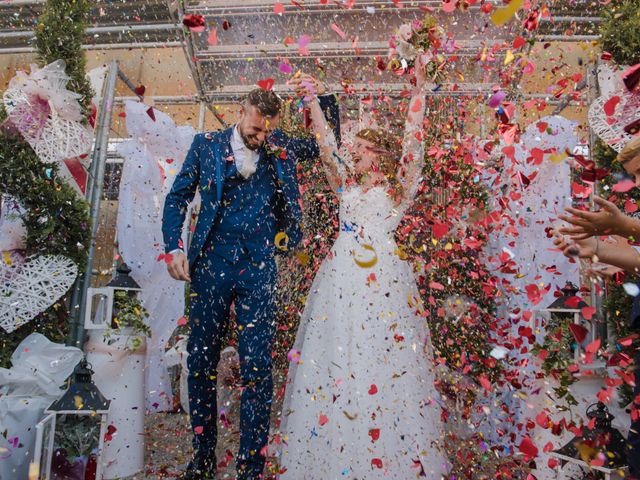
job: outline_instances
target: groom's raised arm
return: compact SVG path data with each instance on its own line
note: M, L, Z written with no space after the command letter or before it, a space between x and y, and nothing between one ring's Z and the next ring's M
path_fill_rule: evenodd
M320 152L317 142L314 136L308 138L292 137L282 134L284 145L280 145L286 149L289 158L296 162L301 161L310 160L319 156ZM337 143L340 145L340 129L339 106L336 94L328 94L318 96L318 100L322 110L329 125L333 128Z
M193 200L200 178L200 153L203 136L203 134L196 134L181 169L174 181L171 189L165 199L162 221L162 230L165 248L165 253L183 248L180 241L182 234L182 227L184 223L188 205Z

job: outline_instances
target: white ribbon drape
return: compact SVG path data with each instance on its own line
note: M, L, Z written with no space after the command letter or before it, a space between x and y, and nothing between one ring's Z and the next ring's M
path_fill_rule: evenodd
M571 183L570 166L566 158L556 163L551 160L551 155L561 155L567 150L571 151L580 143L575 131L576 123L561 116L546 116L529 125L515 147L515 163L505 156L504 166L496 183L496 177L488 179L492 190L507 195L511 192L521 195L520 199L511 201L508 215L516 221L517 237L506 235L504 229L495 231L490 236L487 249L489 255L494 257L507 251L518 269L520 275L504 274L494 270L496 275L508 281L520 294L506 293L497 307L499 317L508 319L512 312L535 311L549 306L554 300L553 291L563 287L569 281L578 286L578 265L570 262L560 252L554 251L553 238L547 238L545 228L559 225L557 218L571 202ZM519 391L503 390L497 398L492 399L494 403L506 402L514 413L515 423L525 422L550 405L546 392L551 390L553 385L544 385L539 381L534 381L534 370L539 369L539 364L530 352L524 354L514 349L508 354L514 362L527 361L520 370L522 379L529 388L524 387ZM533 442L538 446L540 454L537 460L539 478L547 478L542 471L548 474L553 473L547 467L548 454L541 452L548 436L546 430L538 429L532 433ZM529 300L525 287L532 284L537 285L541 290L549 284L549 290L536 306ZM534 148L551 152L544 154L542 162L538 165L526 161ZM529 325L521 320L512 325L511 335L515 338L520 338L519 327ZM528 187L523 188L517 177L518 172L532 180ZM513 430L517 434L516 446L521 441L524 431ZM562 439L555 437L554 448L559 447ZM545 122L548 126L543 132L537 127ZM486 433L495 435L495 427ZM499 444L500 438L493 438Z
M164 113L154 109L155 121L147 114L148 106L138 102L127 102L125 107L127 127L131 140L118 145L118 152L124 158L124 162L120 186L117 228L119 253L132 270L131 275L142 288L142 303L149 312L152 335L148 342L145 371L147 408L152 411L165 411L172 408L172 396L170 380L164 361L165 346L184 311L184 283L173 280L168 274L165 262L156 260L163 250L161 227L164 199L181 167L195 132L191 126L179 127Z

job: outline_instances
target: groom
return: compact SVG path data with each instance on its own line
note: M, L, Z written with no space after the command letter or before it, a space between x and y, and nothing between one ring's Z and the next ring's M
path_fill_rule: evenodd
M272 386L272 344L275 328L274 294L276 279L275 251L296 244L302 236L299 225L301 213L296 170L296 162L312 159L320 154L314 139L292 138L279 129L281 100L273 91L257 89L250 92L242 104L238 124L223 131L196 135L181 170L165 200L162 226L169 273L174 279L191 281L190 332L188 344L189 397L194 450L194 456L181 479L215 479L216 462L215 453L217 430L216 369L220 354L221 333L228 318L231 304L235 303L242 389L240 415L240 446L237 458L238 480L256 480L262 477L268 439ZM187 207L197 188L200 192L202 209L186 257L180 240ZM329 123L334 125L337 139L339 132L339 110L334 95L318 97ZM318 94L324 93L324 88L318 86Z

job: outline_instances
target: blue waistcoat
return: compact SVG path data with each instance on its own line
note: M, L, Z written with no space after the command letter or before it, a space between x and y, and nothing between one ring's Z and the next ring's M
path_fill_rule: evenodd
M200 255L214 226L218 234L226 228L218 217L225 219L227 213L222 210L232 207L223 205L227 173L226 168L233 153L230 143L232 127L223 131L196 135L179 173L175 179L170 192L165 199L162 224L165 253L181 247L181 232L188 206L195 194L196 189L200 190L201 204L199 216L187 253L190 269ZM256 183L256 195L251 199L243 198L242 202L257 202L264 196L268 196L266 182L271 182L270 190L276 193L271 198L270 208L275 222L275 233L283 232L287 235L289 248L295 246L302 237L299 223L301 216L296 166L298 161L311 160L320 154L315 138L294 138L277 129L268 140L269 145L286 151L285 158L261 148L259 163L266 168L257 169L250 179ZM340 142L339 108L334 95L318 97L328 122L334 127L336 138ZM255 232L254 241L261 245L274 243L273 229L265 227L264 231ZM234 222L249 224L249 217L256 211L235 208Z
M222 196L217 215L204 248L213 250L229 260L234 261L238 258L242 249L246 249L255 260L272 254L274 250L274 238L278 231L276 214L274 206L278 199L277 185L278 181L276 170L272 162L266 162L266 155L261 155L255 173L246 179L240 175L233 161L227 161L222 163L224 182Z

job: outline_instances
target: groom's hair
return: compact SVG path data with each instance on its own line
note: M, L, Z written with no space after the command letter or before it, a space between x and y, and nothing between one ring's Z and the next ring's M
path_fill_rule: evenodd
M282 102L279 96L274 92L270 90L268 91L261 88L256 88L248 94L243 103L244 107L252 106L256 108L261 115L267 117L276 117L280 112Z

